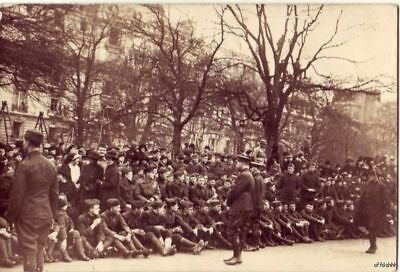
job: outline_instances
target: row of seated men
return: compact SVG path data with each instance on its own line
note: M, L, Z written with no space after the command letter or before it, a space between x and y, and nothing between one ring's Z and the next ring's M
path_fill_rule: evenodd
M149 203L139 200L130 205L121 208L120 200L114 198L108 199L105 206L101 208L99 199L89 199L85 200L86 210L73 221L69 215L70 206L66 196L61 194L53 228L48 238L45 257L47 262L61 261L70 262L74 259L88 261L92 259L117 256L125 258L147 257L152 254L159 254L163 256L171 256L178 252L184 252L198 255L204 250L217 248L224 249L231 249L227 224L227 210L224 204L217 200L209 201L206 205L198 206L189 201L172 198L164 201L156 200ZM285 245L291 246L297 243L321 242L327 240L352 239L363 238L368 234L365 229L354 224L354 205L352 200L336 201L330 197L307 202L301 210L296 210L296 202L282 203L281 201L265 202L262 210L254 211L246 229L242 230L245 243L243 247L249 251L261 248ZM17 244L17 238L13 230L6 220L0 217L0 261L2 266L11 267L20 261ZM379 236L393 236L396 232L395 228L396 224L395 207L391 207L393 214L388 214L383 221Z

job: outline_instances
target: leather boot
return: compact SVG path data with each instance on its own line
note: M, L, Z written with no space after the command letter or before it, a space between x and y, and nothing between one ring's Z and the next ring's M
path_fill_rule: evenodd
M90 259L85 253L85 251L83 246L82 239L80 238L76 238L74 242L75 242L75 249L77 253L78 258L81 260L85 261L89 261Z
M56 261L55 260L53 256L54 249L56 244L56 241L52 240L51 239L48 243L48 246L45 257L45 262L51 263Z
M35 254L24 254L23 260L24 259L23 267L23 271L26 272L35 272L37 267L36 256Z
M158 253L159 253L163 256L167 256L168 254L168 252L158 238L157 239L155 235L152 235L148 236L148 239L152 244L155 248Z
M120 240L116 239L114 241L115 248L116 247L121 254L122 252L123 257L126 258L130 258L132 252L126 248Z
M62 254L62 257L64 262L71 262L72 260L72 259L69 255L67 250L65 249L61 250L60 250Z

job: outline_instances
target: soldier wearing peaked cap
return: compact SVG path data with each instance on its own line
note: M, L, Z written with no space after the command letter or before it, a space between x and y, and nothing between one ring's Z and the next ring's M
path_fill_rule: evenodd
M58 199L59 191L56 170L52 163L41 154L39 148L43 140L43 134L36 130L28 130L25 134L24 148L27 154L26 158L20 163L16 171L14 180L9 197L8 216L9 221L15 223L19 241L19 246L24 259L24 271L30 272L37 271L43 271L44 261L43 250L50 230L53 217L58 207Z
M241 256L243 242L241 238L245 236L241 233L246 231L245 226L253 210L253 195L255 183L254 179L249 170L249 164L250 160L248 156L238 155L238 167L241 171L237 178L235 183L228 195L227 201L227 205L230 206L228 231L233 248L233 257L223 261L228 265L236 265L242 263Z

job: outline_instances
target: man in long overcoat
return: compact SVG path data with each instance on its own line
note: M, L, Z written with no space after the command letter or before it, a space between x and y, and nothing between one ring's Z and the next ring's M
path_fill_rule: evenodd
M44 259L43 252L52 223L54 215L57 209L59 189L58 190L57 172L53 164L40 153L40 146L43 140L43 134L36 130L28 130L25 135L24 149L26 150L27 154L26 158L21 162L16 170L14 184L13 182L9 198L9 203L7 215L9 221L15 224L19 242L19 246L24 259L23 268L25 272L43 271Z

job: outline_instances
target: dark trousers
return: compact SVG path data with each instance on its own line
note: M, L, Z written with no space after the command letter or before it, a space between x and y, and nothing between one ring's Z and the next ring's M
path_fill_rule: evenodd
M241 211L229 214L229 222L227 232L228 232L229 240L231 241L233 249L233 256L237 258L241 258L241 253L245 242L244 240L247 233L247 231L246 226L249 220L251 215L251 211Z
M51 219L28 219L20 218L16 223L16 229L19 243L19 247L23 256L24 260L24 272L38 271L42 271L44 263L44 257L43 253L46 243L48 235L51 229Z

